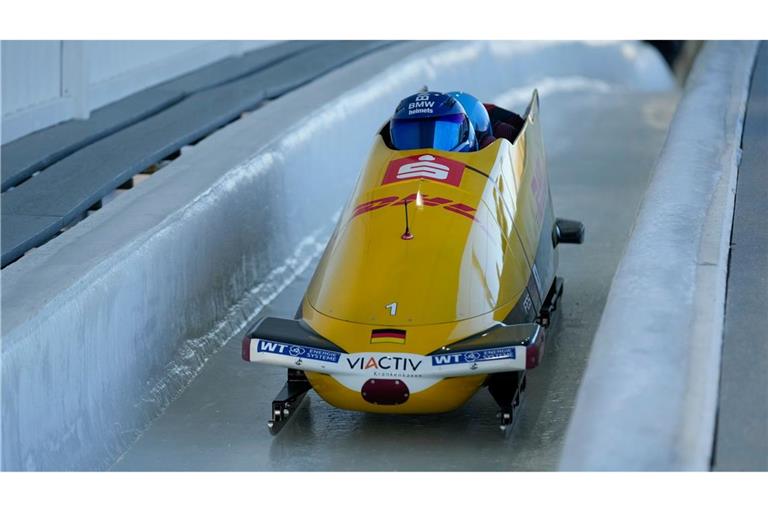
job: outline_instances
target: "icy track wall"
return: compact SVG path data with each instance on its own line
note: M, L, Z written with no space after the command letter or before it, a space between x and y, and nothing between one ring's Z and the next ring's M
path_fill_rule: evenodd
M625 252L613 280L567 434L560 467L566 470L709 470L713 444L718 391L729 245L744 115L757 42L707 42L694 64Z
M186 150L172 164L70 230L2 271L2 461L4 470L107 469L152 421L187 386L209 355L231 339L242 335L264 304L289 283L321 250L366 158L374 136L400 99L427 84L434 90L464 89L486 99L509 93L515 98L524 87L527 95L542 77L560 76L577 88L583 75L619 87L647 90L669 89L673 80L655 51L637 43L586 43L417 42L396 45L357 61L267 105Z

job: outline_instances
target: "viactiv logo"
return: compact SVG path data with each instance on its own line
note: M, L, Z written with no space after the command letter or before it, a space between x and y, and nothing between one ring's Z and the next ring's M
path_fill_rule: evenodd
M349 368L353 370L386 370L409 371L417 371L421 365L423 361L401 356L393 356L383 355L377 357L369 356L368 358L364 357L348 358L347 361Z

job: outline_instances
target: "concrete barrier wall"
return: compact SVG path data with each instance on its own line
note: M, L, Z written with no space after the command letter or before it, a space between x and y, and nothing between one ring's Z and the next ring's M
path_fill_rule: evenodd
M598 80L636 89L654 90L670 88L670 75L654 50L635 43L590 43L418 42L393 46L355 62L269 104L184 151L172 164L62 235L2 271L2 457L3 469L100 469L108 467L168 403L181 393L208 357L228 340L241 335L263 306L294 278L323 247L370 148L373 136L400 100L426 84L435 90L464 89L485 98L528 96L540 77L554 75L576 77L586 69Z
M615 274L567 434L560 467L566 470L705 470L709 468L715 425L730 232L744 114L757 43L743 42L708 42L697 58L641 208L627 250Z

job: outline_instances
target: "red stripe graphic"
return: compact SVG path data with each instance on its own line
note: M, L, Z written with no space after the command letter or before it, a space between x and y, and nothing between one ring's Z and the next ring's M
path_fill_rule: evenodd
M390 337L404 339L406 335L405 336L405 332L399 331L374 331L371 335L372 338Z

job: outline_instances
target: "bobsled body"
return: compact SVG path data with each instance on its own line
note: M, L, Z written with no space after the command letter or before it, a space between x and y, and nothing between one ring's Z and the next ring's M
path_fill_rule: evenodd
M535 92L522 129L514 141L499 139L479 151L462 153L425 149L398 151L389 148L385 129L376 137L372 152L314 274L295 320L264 319L244 342L243 358L302 371L315 391L333 406L361 411L395 413L434 413L455 409L473 395L493 374L519 372L536 366L542 354L548 320L541 315L557 292L558 235L546 170L537 99Z

